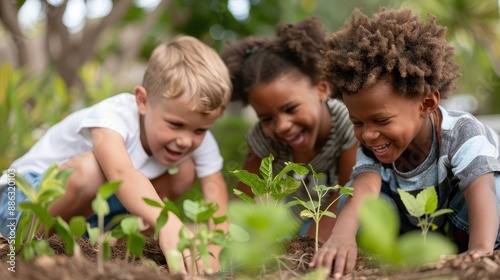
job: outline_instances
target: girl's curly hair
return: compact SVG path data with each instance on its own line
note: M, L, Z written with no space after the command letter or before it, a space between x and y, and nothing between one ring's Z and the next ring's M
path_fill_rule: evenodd
M317 64L324 58L320 51L326 50L326 44L324 40L327 34L323 26L317 18L313 17L294 24L281 24L277 26L275 38L255 37L249 37L236 42L230 42L221 53L222 58L229 70L233 86L232 101L242 101L243 105L248 105L248 93L254 86L270 82L284 75L300 73L309 77L313 85L323 78Z
M462 75L458 72L459 66L454 60L454 49L445 39L446 27L436 25L436 17L429 15L427 24L409 9L397 10L390 10L382 8L370 19L358 9L351 14L351 18L345 24L343 28L334 33L326 40L328 48L324 54L327 59L318 66L324 71L325 79L335 86L339 93L350 95L354 94L371 86L388 74L391 76L395 90L410 99L436 91L440 92L442 98L446 98L450 91L454 90L457 79Z

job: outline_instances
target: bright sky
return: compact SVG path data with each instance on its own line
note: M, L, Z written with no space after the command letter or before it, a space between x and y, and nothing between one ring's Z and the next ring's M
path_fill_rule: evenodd
M92 19L99 18L107 15L112 9L112 0L87 0L87 5L84 0L69 0L65 14L63 16L63 23L69 28L71 32L78 32L84 27L85 18ZM32 28L38 21L44 17L41 9L42 5L39 0L27 0L20 10L18 18L20 23L23 28L28 29ZM249 15L250 4L249 0L229 0L228 5L229 10L237 20L243 21L247 19ZM149 10L153 10L162 0L135 0L136 5ZM48 0L49 3L53 5L59 5L64 1L60 0Z

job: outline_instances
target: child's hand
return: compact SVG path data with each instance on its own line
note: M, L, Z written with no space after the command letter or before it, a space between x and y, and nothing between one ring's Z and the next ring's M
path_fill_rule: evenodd
M175 234L168 234L168 230L164 230L169 227L164 226L160 232L159 237L159 244L162 251L167 259L167 253L172 250L177 250L177 245L179 242L178 232ZM181 265L179 269L180 269L179 274L186 275L194 269L194 274L204 275L205 273L202 261L198 258L195 262L195 268L192 267L192 262L189 250L184 250L182 253L183 265ZM167 261L167 266L171 272L171 270L168 263ZM175 232L175 230L171 230L171 232Z
M335 279L339 279L345 273L347 274L353 271L356 263L357 253L357 246L355 238L338 238L333 233L326 242L318 251L314 256L310 264L311 267L325 267L331 272L333 263L335 263L333 267L333 275Z

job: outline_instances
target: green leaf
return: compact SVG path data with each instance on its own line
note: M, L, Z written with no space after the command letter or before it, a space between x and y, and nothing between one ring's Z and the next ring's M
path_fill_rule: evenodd
M121 222L120 224L122 229L125 234L130 236L139 231L140 224L139 223L139 218L135 216L129 216L131 217L124 218Z
M271 153L269 156L262 159L261 162L259 169L259 171L264 181L271 181L272 179L273 174L272 167L272 162L274 161L274 157Z
M279 201L285 197L286 196L293 193L300 187L301 183L292 177L290 176L285 177L287 178L277 181L277 184L273 184L270 195L276 200Z
M160 238L159 237L159 233L161 229L166 223L168 220L169 211L167 208L163 208L159 215L157 219L157 224L155 228L154 237L156 239Z
M407 192L403 190L398 188L397 190L403 203L405 207L411 216L419 218L425 214L425 204L426 203L421 200L417 200L414 196Z
M424 205L424 213L426 214L430 214L437 210L438 203L438 199L436 191L434 186L433 186L426 188L421 191L417 194L416 198L419 202L419 203Z
M18 187L29 200L34 203L38 203L38 198L37 191L22 175L18 174L16 174L15 179L16 187Z
M312 218L314 217L314 213L309 210L302 210L300 213L300 217L303 219Z
M421 235L418 231L413 231L402 235L397 243L398 252L401 257L398 261L404 266L418 266L427 263L432 263L439 260L440 257L444 255L454 255L457 251L456 245L443 235L442 234L428 233L425 242Z
M110 196L114 194L120 185L121 183L121 181L115 181L113 182L107 182L100 187L98 191L98 195L99 195L105 200L107 200Z
M370 197L363 200L360 211L360 221L359 244L360 248L369 252L375 255L379 255L383 258L393 260L398 258L396 244L399 232L399 219L395 211L386 200Z
M55 254L54 250L50 247L50 245L47 240L42 239L35 242L34 243L35 254L38 256L42 256L44 255L51 256L55 255Z
M238 178L238 180L250 187L252 191L256 196L260 196L266 193L267 192L266 187L266 183L255 174L249 172L245 170L236 170L231 172Z
M333 212L329 211L320 211L321 215L327 216L332 218L336 218L337 217Z
M182 254L177 250L169 250L167 253L167 263L169 271L172 274L178 274L181 270L181 265L184 265L183 258Z
M111 258L111 236L112 238L111 234L105 234L105 236L103 242L100 247L100 249L102 252L103 261L104 260L110 260Z
M91 228L89 223L87 223L87 233L88 233L91 244L94 246L97 244L99 237L99 227Z
M48 231L52 228L55 222L55 218L48 212L48 209L36 204L32 204L28 202L23 202L19 204L19 208L23 210L24 211L31 211L41 222L45 230Z
M139 258L142 258L143 254L143 249L145 245L146 241L144 236L141 234L137 232L131 235L130 235L128 240L127 241L127 247L130 252L134 255Z
M110 211L108 202L105 200L99 192L92 202L91 205L93 210L96 215L100 216L104 216L108 215Z
M309 173L309 169L306 167L300 164L289 162L284 163L287 165L291 165L291 169L299 176L301 176L301 177L306 175ZM314 174L316 174L315 172Z
M74 251L75 243L74 237L71 231L70 227L61 217L57 217L56 220L55 228L56 232L61 238L65 243L66 247L66 253L69 255L73 255Z
M256 203L254 199L249 196L245 193L237 189L233 189L233 194L235 195L250 205L254 205Z
M328 275L329 273L328 269L324 268L315 268L314 270L300 277L299 280L321 280L328 279Z
M452 209L444 208L439 210L438 210L433 213L430 214L430 217L433 218L437 217L438 216L450 213L453 213L453 210Z
M227 217L228 216L224 215L220 217L212 217L212 220L216 226L217 225L220 224L226 221L227 221Z
M351 195L352 197L353 193L353 188L351 187L342 187L344 186L337 185L337 186L341 193L341 195L348 194L346 195Z
M248 232L243 228L242 227L232 223L229 226L229 234L230 238L238 242L246 242L250 240L250 236Z
M160 203L154 200L147 198L143 198L143 199L148 205L159 208L163 208L163 205Z

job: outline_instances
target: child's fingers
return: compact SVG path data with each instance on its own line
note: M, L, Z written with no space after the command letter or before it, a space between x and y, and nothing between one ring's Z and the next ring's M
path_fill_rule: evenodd
M341 250L340 252L339 250L335 256L335 261L333 271L333 275L334 279L340 279L346 269L347 263L347 251L345 250Z
M336 249L329 249L323 248L318 251L314 256L310 264L311 267L323 267L327 268L328 271L331 271L334 257L335 255Z

